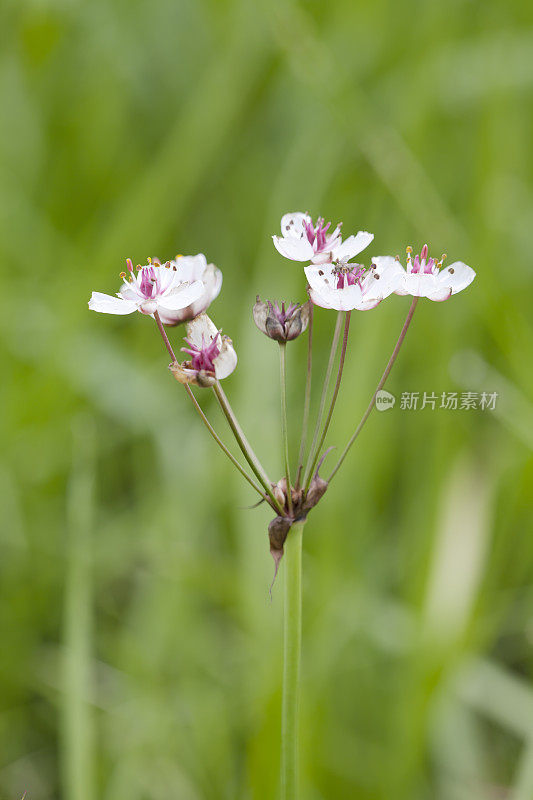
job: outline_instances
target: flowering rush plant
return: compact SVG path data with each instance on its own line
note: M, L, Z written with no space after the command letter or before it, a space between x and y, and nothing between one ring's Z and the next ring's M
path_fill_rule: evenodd
M308 299L302 303L270 300L262 301L258 296L252 312L257 329L279 344L281 407L280 420L280 442L284 474L276 481L271 480L250 444L220 383L237 368L237 355L230 338L217 328L206 312L221 290L222 273L202 255L180 256L164 263L154 258L147 265L134 267L130 258L121 276L123 283L116 297L93 291L88 308L101 313L125 315L138 311L154 320L171 359L170 372L184 388L207 430L225 455L274 514L268 530L270 549L275 565L274 579L284 556L284 658L282 706L281 789L284 800L297 800L298 710L301 634L301 567L302 533L309 512L321 501L368 418L400 350L420 297L440 302L465 289L474 280L475 272L460 260L445 267L445 256L431 258L426 244L416 256L408 246L404 266L398 256L375 256L365 265L354 260L373 242L374 235L363 230L342 239L340 224L333 228L320 217L315 221L307 214L296 212L281 217L281 235L273 237L274 247L287 259L303 263L302 295L307 287ZM392 294L413 296L410 308L387 365L366 410L326 479L320 475L321 465L332 448L326 449L327 436L339 393L347 351L352 311L371 310ZM286 344L306 332L308 339L307 373L302 411L302 430L297 461L292 463L288 445L286 397ZM337 312L328 363L324 374L319 408L310 445L308 435L313 359L313 315L315 306ZM191 386L213 391L247 465L243 465L224 443L204 413ZM182 357L178 359L166 329L183 323L186 327ZM329 403L328 396L339 349L338 368Z

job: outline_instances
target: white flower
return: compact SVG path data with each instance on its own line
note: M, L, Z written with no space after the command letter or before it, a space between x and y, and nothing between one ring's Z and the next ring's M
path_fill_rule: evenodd
M234 349L230 338L221 334L207 314L203 313L187 323L187 336L185 340L187 346L181 350L191 356L190 361L186 361L181 364L175 362L169 366L176 379L181 383L192 383L205 387L214 385L215 380L225 379L235 370L237 363L237 355Z
M476 275L474 270L462 262L455 262L447 267L442 267L445 256L438 260L428 257L428 248L425 244L420 254L412 258L412 247L407 247L407 262L405 270L398 260L388 256L374 258L377 268L388 275L390 280L394 285L395 294L425 297L434 301L446 301L450 296L463 290L473 281Z
M193 256L177 256L175 260L169 262L170 268L177 273L179 279L191 283L201 281L203 285L203 291L199 298L178 312L168 315L161 309L160 316L163 323L169 325L175 325L192 319L205 311L220 292L222 284L222 272L213 264L208 264L205 256L201 253Z
M344 260L336 264L325 264L310 266L304 268L310 288L310 296L313 303L327 309L335 309L339 311L362 310L372 309L376 306L394 290L389 281L383 280L379 271L375 269L365 270L363 266L358 264L348 264Z
M324 224L324 219L319 217L315 224L309 215L298 212L283 215L281 222L281 228L282 236L273 236L274 245L280 254L292 260L301 261L309 261L315 264L326 263L331 261L348 260L354 257L370 244L374 237L373 234L363 231L349 237L343 242L340 234L341 228L341 223L330 233L331 222Z
M90 309L102 313L123 315L139 311L143 314L152 316L156 310L167 320L176 320L182 310L199 299L204 292L204 285L200 280L188 281L181 278L179 274L168 266L169 262L164 266L151 264L144 267L139 267L136 275L130 258L127 261L129 277L125 273L121 273L124 283L116 297L98 292L93 292L89 304Z

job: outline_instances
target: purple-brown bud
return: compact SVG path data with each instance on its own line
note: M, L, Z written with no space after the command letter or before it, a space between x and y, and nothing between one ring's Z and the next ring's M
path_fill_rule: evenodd
M285 342L296 338L306 330L309 321L310 307L309 301L302 305L291 303L287 306L282 302L281 307L276 303L261 301L258 295L253 308L253 316L255 323L259 330L269 337L279 342Z
M291 526L291 521L285 517L277 516L269 523L268 532L270 543L270 552L274 560L275 568L273 584L276 578L280 562L283 556L284 550L284 544Z
M315 506L316 506L325 493L328 487L328 482L321 478L317 473L311 482L303 504L303 510L305 514Z
M279 503L286 512L289 513L289 507L287 494L287 484L286 477L282 477L277 484L272 484L272 490L274 495ZM302 495L302 490L291 487L291 497L293 509L297 509L300 507Z

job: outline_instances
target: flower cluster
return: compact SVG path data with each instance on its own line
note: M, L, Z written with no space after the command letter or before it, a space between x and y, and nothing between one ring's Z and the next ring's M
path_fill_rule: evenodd
M179 256L162 264L158 258L149 259L149 265L134 268L131 259L127 259L127 271L119 274L124 282L116 296L93 292L89 302L89 309L103 313L123 315L138 311L157 320L158 324L172 326L187 322L187 348L181 348L192 357L181 365L174 356L170 368L177 380L184 384L195 384L201 386L212 386L215 381L226 377L234 371L237 363L237 357L229 337L221 335L204 311L218 295L222 285L222 272L212 264L208 264L203 253L192 256Z
M280 254L291 260L303 262L309 299L306 303L263 301L258 296L253 309L253 318L259 330L279 343L282 408L281 424L286 474L276 482L271 481L251 447L220 385L237 367L237 355L230 338L223 334L205 313L221 290L222 272L202 255L179 256L164 263L155 258L134 268L131 259L127 260L127 271L121 273L122 285L116 296L93 292L88 308L102 313L124 315L137 311L155 320L172 360L170 370L177 381L184 385L209 431L234 465L276 514L269 529L271 551L277 566L283 554L284 541L292 525L303 520L324 494L367 418L384 383L408 328L419 296L440 302L467 287L474 280L475 272L461 261L444 267L445 255L438 259L430 256L426 244L415 257L408 246L405 267L397 256L374 256L367 267L355 260L374 240L374 235L363 230L342 239L342 222L333 227L320 216L315 222L307 213L295 212L281 217L281 236L273 236L274 245ZM320 465L332 448L323 451L340 386L347 347L351 311L372 309L393 293L400 295L412 295L414 299L396 347L368 409L327 481L319 476ZM308 330L309 334L308 365L300 451L295 480L291 479L286 410L286 344ZM305 460L307 426L310 404L312 356L311 322L313 306L336 310L338 314L313 440ZM192 393L191 385L212 389L254 477L245 470L219 438ZM180 363L174 352L165 328L186 324L185 346L180 349L188 356ZM338 374L329 410L324 419L326 397L339 343L343 315L345 320Z
M310 297L314 304L324 308L342 311L372 309L392 294L426 297L435 301L442 301L465 288L473 281L476 272L462 262L456 262L447 267L443 267L444 255L439 259L428 257L428 246L424 245L420 254L412 258L412 248L408 246L405 269L397 256L375 256L367 270L363 265L350 261L373 241L374 235L362 230L342 241L340 224L329 234L331 223L325 224L323 218L318 218L315 224L309 215L298 212L284 215L281 221L281 236L273 236L274 246L284 257L297 261L308 261L305 272L310 288Z

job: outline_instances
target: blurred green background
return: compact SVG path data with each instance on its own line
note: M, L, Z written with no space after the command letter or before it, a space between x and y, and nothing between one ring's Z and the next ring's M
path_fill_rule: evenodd
M124 260L202 251L224 271L223 292L210 311L238 348L240 366L224 387L272 477L281 476L277 348L256 330L250 316L255 296L304 299L303 270L275 253L270 237L284 211L301 210L344 221L345 234L366 228L377 236L365 255L402 253L408 243L466 261L479 272L475 284L447 304L421 303L388 387L389 391L498 391L496 411L395 410L374 414L324 501L313 513L305 530L302 720L302 799L307 800L529 800L533 795L533 547L531 508L533 488L532 167L533 16L526 0L423 2L128 0L4 0L1 9L0 251L4 277L1 299L2 399L0 614L0 798L38 800L274 800L278 792L282 590L282 574L268 600L273 567L266 534L268 509L245 510L256 499L205 434L184 393L167 372L167 356L149 318L99 316L86 310L91 290L115 292ZM329 441L342 447L366 406L407 312L409 298L393 297L369 314L354 314L345 379ZM306 342L288 347L293 450L301 413ZM318 310L316 392L335 316ZM230 440L209 391L198 395L219 431Z

